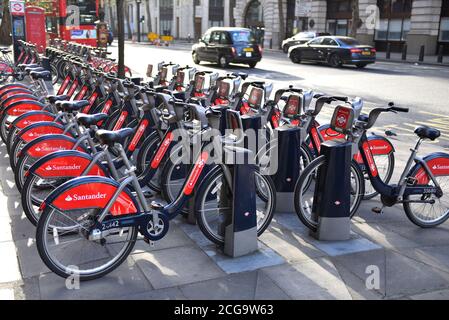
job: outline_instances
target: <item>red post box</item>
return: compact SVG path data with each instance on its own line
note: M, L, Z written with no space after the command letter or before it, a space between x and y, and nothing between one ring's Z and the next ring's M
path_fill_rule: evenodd
M35 44L37 49L38 49L39 53L43 53L46 47L46 35L45 14L45 10L42 8L34 6L30 6L25 8L26 32L26 36L27 42Z

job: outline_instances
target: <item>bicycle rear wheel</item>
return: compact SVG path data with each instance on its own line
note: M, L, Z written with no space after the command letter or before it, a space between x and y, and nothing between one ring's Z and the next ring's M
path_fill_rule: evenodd
M89 229L93 224L99 213L99 209L66 210L62 212L49 205L44 210L38 223L36 237L37 249L42 259L48 268L60 276L65 278L75 275L79 276L79 280L89 280L101 277L115 269L125 260L132 250L135 244L137 235L137 227L131 227L112 230L100 240L89 240L87 236Z

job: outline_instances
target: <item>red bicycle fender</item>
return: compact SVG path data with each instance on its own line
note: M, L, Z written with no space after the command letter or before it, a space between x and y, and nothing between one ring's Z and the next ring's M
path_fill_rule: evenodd
M24 102L17 105L10 105L4 112L10 116L19 116L27 112L34 111L43 110L44 107L39 103L35 101L24 101Z
M49 114L34 114L36 115L31 115L27 116L14 124L16 128L22 129L30 125L38 122L49 121L54 121L55 119L55 115Z
M54 138L56 139L47 139L35 144L30 148L26 150L27 154L32 157L36 158L40 158L48 154L56 151L67 150L72 150L74 146L74 142L66 139ZM76 150L81 152L85 152L80 146Z
M52 205L61 210L85 209L92 208L104 208L112 198L117 189L117 186L113 184L105 182L89 182L88 178L85 182L81 183L70 188L64 191L60 194L52 201ZM113 216L117 216L136 213L138 211L131 197L124 191L122 191L112 206L110 211Z
M430 170L434 176L449 176L449 154L441 153L434 153L427 156L423 159L426 163ZM418 164L418 165L411 170L411 176L417 178L417 184L425 185L429 183L430 178L425 170L422 166Z
M377 155L387 155L395 151L393 146L389 140L384 137L375 135L373 135L368 137L368 141L371 151L374 156Z
M92 159L87 158L82 152L80 156L71 155L69 156L57 156L41 164L33 173L37 175L42 178L61 177L77 177L82 175L82 174L89 165ZM102 176L106 176L106 175L102 168L96 164L91 168L91 169L86 175Z
M38 126L38 127L28 130L25 132L21 134L19 132L20 139L21 139L27 143L37 138L47 134L63 134L64 129L60 127L54 126Z

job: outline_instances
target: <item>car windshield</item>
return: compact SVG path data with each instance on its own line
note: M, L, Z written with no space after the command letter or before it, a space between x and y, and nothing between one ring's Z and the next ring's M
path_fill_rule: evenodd
M231 32L230 32L232 39L233 43L251 43L255 42L255 39L253 34L249 31L233 31Z
M339 38L338 40L344 44L347 45L352 46L359 45L359 43L356 39L350 38Z
M315 34L312 32L301 32L296 35L297 38L302 38L311 39L315 37Z

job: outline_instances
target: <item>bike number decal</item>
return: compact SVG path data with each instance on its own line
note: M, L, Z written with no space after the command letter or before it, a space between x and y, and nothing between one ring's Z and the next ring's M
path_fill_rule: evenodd
M159 165L163 158L171 143L173 139L173 135L172 132L168 132L163 141L159 147L157 152L154 158L151 163L151 168L156 169Z
M117 187L109 184L95 182L97 183L88 183L76 186L61 193L51 204L61 210L68 210L90 208L104 208L109 202L117 189ZM133 213L137 213L137 209L129 195L125 192L121 192L110 209L111 214L114 216Z
M54 158L42 164L35 172L38 176L42 178L53 177L76 177L81 176L90 163L90 160L82 157L66 156ZM85 175L105 176L105 174L101 168L96 164Z
M200 177L201 173L205 166L209 156L210 155L206 152L202 152L199 158L196 162L192 172L189 177L185 186L183 192L186 195L190 195L193 191L197 181Z
M445 158L439 157L430 160L426 162L427 165L434 176L448 176L449 174L449 158ZM425 185L429 183L430 179L426 171L422 166L418 171L415 176L416 179L418 184Z
M374 160L373 155L371 151L370 146L368 142L364 142L363 144L363 148L366 159L368 163L368 166L372 176L375 177L379 174L378 173L377 167Z
M127 111L123 111L118 119L116 124L115 125L113 129L113 131L117 130L121 128L128 114L128 112Z
M128 150L130 151L134 151L140 139L144 133L149 121L146 119L142 121L142 122L135 133L135 134L129 145Z

